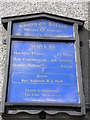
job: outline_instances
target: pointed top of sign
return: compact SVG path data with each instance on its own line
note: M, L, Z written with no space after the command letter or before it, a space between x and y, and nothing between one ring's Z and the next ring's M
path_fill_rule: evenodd
M33 19L33 20L36 19L44 18L49 19L55 21L60 21L71 24L77 23L79 26L83 26L84 25L84 21L82 20L80 20L76 19L63 16L59 16L54 14L42 12L40 13L28 14L16 16L3 17L1 20L3 25L5 28L6 29L7 29L7 25L8 21L15 21L13 22L22 21L27 21Z

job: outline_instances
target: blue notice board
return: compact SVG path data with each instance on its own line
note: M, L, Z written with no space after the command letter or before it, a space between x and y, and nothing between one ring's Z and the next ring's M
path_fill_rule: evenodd
M73 26L73 25L68 24L61 22L57 22L49 20L43 19L37 19L39 20L34 20L30 21L22 22L13 23L13 28L12 35L17 36L23 36L38 37L48 37L52 38L65 37L73 38L74 37Z
M76 70L75 54L74 43L72 42L68 43L62 42L43 42L23 41L14 41L16 40L12 41L11 50L11 55L10 68L9 77L8 94L7 101L10 102L28 102L33 103L31 102L44 103L54 103L73 104L79 104L78 85L77 79Z

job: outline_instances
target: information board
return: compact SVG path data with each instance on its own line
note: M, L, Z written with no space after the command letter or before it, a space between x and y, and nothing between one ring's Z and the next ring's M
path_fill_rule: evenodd
M24 36L39 37L48 37L52 38L56 37L54 38L61 37L67 37L71 38L74 37L73 26L73 25L68 24L61 22L57 22L49 20L43 19L37 19L39 20L35 20L23 22L13 23L13 30L12 34L15 36Z
M75 51L74 47L74 43L72 42L67 43L63 42L48 42L20 41L14 41L16 40L12 41L11 50L10 70L9 75L8 95L7 100L9 102L28 102L33 103L31 102L44 103L54 103L75 104L79 104L78 85L76 71Z

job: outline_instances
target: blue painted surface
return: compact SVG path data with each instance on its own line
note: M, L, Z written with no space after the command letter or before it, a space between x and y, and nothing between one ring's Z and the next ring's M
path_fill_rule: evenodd
M40 19L39 20L35 20L26 22L14 23L13 26L13 30L12 34L16 36L18 35L19 36L24 36L39 37L52 37L50 38L59 37L70 37L70 38L74 37L73 34L73 25L66 24L61 22L62 23L58 22L55 22L50 20Z
M30 102L52 103L79 104L79 100L77 82L76 71L75 56L74 47L74 43L70 43L60 42L61 43L53 42L40 42L20 41L12 41L11 56L11 60L9 78L8 97L7 101L10 102Z

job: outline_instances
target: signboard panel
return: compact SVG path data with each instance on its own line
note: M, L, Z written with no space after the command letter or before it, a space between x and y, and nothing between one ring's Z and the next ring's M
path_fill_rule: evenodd
M78 86L77 79L76 71L75 54L74 43L72 42L68 43L62 42L44 42L24 41L14 41L16 40L12 41L11 50L11 57L10 66L9 79L8 92L8 96L7 101L10 102L28 102L33 103L31 102L44 103L54 103L75 104L79 104Z
M50 21L52 20L39 19L39 20L28 21L28 22L13 23L13 30L12 34L15 36L24 36L39 37L49 37L53 38L56 37L54 38L61 37L68 37L72 38L74 37L73 33L74 35L73 29L73 25L62 23L64 22L59 23L61 22Z

